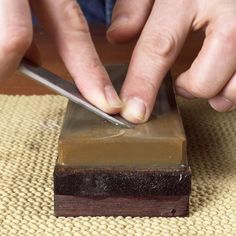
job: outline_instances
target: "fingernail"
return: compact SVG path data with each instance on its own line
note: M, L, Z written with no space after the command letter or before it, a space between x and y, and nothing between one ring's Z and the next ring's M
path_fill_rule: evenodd
M117 17L113 20L113 21L108 30L108 32L112 31L120 27L121 26L126 25L129 20L127 16L121 15Z
M176 87L176 91L178 95L182 96L189 99L194 98L194 96L187 91L181 87Z
M119 97L114 89L111 85L107 85L104 90L105 90L106 99L109 104L112 108L120 108L122 107L122 103Z
M211 107L217 111L221 112L225 112L230 111L234 109L234 105L233 102L232 102L228 99L222 96L217 96L209 100L209 105L210 103Z
M122 116L128 120L132 122L138 122L136 123L143 122L145 119L146 111L146 107L144 103L140 98L134 97L132 98L130 98L127 102L126 100L124 108L122 112Z

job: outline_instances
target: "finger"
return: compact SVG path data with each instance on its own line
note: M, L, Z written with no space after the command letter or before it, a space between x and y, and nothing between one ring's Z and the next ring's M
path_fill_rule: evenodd
M2 0L0 3L0 27L1 31L0 36L0 79L9 78L17 68L18 65L24 54L30 45L32 38L32 29L30 9L29 5L27 0L16 1L12 0Z
M154 0L150 0L136 1L134 0L130 1L122 0L118 0L115 5L112 16L112 23L107 32L107 36L109 41L113 43L121 43L133 40L135 38L140 34L143 27L151 11Z
M234 72L236 67L236 47L235 43L236 35L236 24L231 24L232 18L231 20L223 20L223 22L227 22L227 27L222 25L218 25L211 29L211 33L207 34L207 35L202 48L199 54L193 63L190 69L179 76L176 81L176 85L178 93L183 95L186 97L183 91L187 92L191 95L195 97L205 98L209 98L213 97L221 91L227 82Z
M231 79L219 95L218 95L213 98L209 99L209 103L212 107L214 109L217 111L221 112L225 112L234 110L236 107L236 72Z
M87 24L79 6L75 0L43 0L39 1L35 0L32 3L33 9L44 28L50 33L55 40L60 54L66 66L73 78L77 86L83 95L93 104L108 113L115 113L119 112L121 105L121 101L116 93L104 68L101 63L91 39Z
M153 108L157 92L163 79L170 68L174 60L177 56L184 42L190 27L191 21L187 11L183 11L184 7L188 6L177 3L175 4L164 0L155 2L152 11L139 39L133 53L130 64L127 76L120 95L125 103L125 106L122 111L122 115L128 120L135 123L141 123L147 120ZM189 4L187 0L185 4ZM175 16L173 21L173 15Z

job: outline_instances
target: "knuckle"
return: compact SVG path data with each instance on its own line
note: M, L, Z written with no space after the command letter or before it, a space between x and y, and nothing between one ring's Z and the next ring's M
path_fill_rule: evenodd
M167 30L163 30L163 32L154 33L145 37L143 45L144 48L143 48L145 52L149 55L154 58L159 58L168 59L174 51L176 47L176 41L173 33L171 33Z
M81 33L88 34L89 32L89 30L87 22L77 2L73 0L74 1L66 1L65 5L62 5L62 11L61 9L63 21L65 23L68 30L78 31Z
M96 57L93 58L92 57L87 66L87 68L88 70L93 73L96 73L97 71L102 69L102 66L100 60Z
M221 27L220 32L219 30L217 37L218 35L219 40L222 44L226 48L230 51L236 51L236 43L235 45L236 37L236 23L230 23L225 27Z
M2 51L6 54L11 53L21 53L23 54L30 46L32 42L32 31L30 28L24 27L22 27L18 26L20 27L15 27L10 30L8 34L10 37L5 39L1 42L2 46L1 44Z

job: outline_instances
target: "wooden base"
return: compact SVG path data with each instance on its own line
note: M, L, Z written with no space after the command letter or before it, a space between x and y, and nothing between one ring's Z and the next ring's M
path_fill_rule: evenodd
M54 174L54 189L55 215L58 216L144 216L163 216L167 217L174 216L187 216L189 211L189 197L191 189L191 173L189 168L183 167L169 169L143 170L139 169L133 170L121 169L117 168L108 170L99 168L94 169L82 168L74 168L57 165Z
M55 207L55 215L58 216L124 216L132 216L136 217L138 216L142 217L147 216L151 217L158 216L167 217L184 216L188 216L189 200L189 196L161 196L146 198L148 197L112 197L100 198L102 197L92 198L75 196L63 195L54 195Z

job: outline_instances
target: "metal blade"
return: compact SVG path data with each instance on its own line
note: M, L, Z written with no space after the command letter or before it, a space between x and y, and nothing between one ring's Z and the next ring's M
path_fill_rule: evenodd
M59 94L80 105L86 109L90 111L112 123L126 128L130 128L134 127L128 122L121 117L117 115L113 116L106 113L98 108L94 106L90 103L80 94L78 90L74 84L66 80L65 80L54 74L41 67L37 66L25 59L23 59L18 69L20 73L44 85Z

